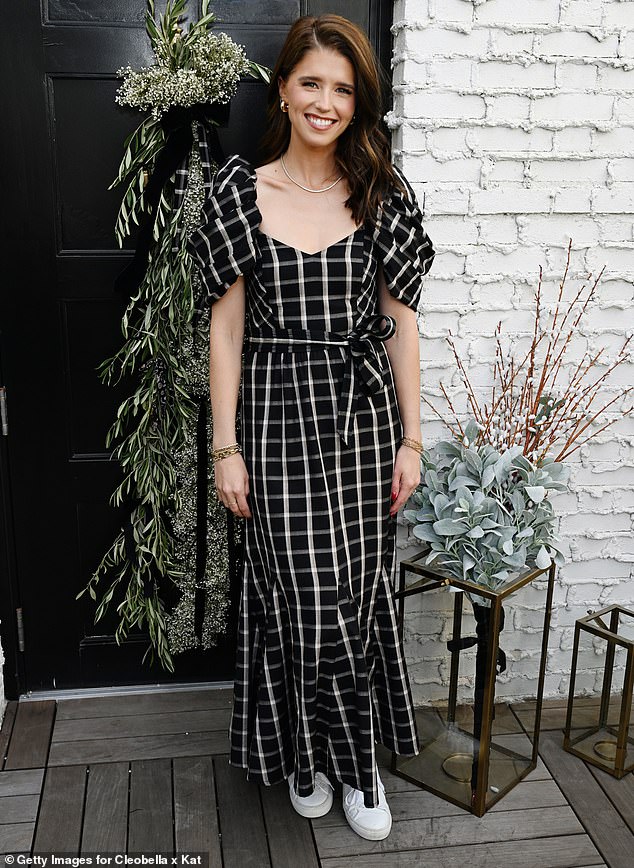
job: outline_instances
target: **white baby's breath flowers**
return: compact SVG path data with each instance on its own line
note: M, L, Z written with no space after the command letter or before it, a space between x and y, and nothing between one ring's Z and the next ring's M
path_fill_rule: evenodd
M156 121L172 107L190 107L197 104L227 103L235 93L241 76L249 71L249 63L243 47L235 43L227 34L206 32L192 43L185 66L172 70L167 58L159 54L155 65L136 71L129 66L122 68L116 73L124 79L116 95L117 103L150 112Z

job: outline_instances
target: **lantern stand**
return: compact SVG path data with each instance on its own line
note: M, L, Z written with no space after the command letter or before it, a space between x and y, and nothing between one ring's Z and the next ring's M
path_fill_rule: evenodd
M403 638L405 599L448 588L454 591L452 638L446 644L451 656L445 720L438 715L423 735L421 751L415 757L404 757L393 752L391 769L393 773L480 817L537 766L538 742L555 571L554 561L544 569L536 568L513 574L496 590L463 580L437 568L422 564L430 549L423 549L419 554L400 563L400 582L395 597L398 601L398 623L401 642ZM512 595L546 573L543 627L538 671L534 725L526 737L532 741L529 757L497 741L492 742L492 725L495 715L494 699L497 674L506 668L505 654L499 648L499 638L504 622L503 604ZM473 732L468 732L457 723L460 651L477 645L475 670L473 712ZM476 621L476 637L462 637L462 619L465 592L489 601L490 605L473 604ZM421 577L408 586L405 579L409 571ZM466 748L455 750L457 742ZM494 772L491 777L492 752Z
M618 605L612 605L595 612L590 610L588 615L576 621L566 722L564 732L564 749L620 779L634 769L634 740L629 734L634 686L634 612ZM607 642L601 696L596 716L592 707L583 704L583 697L575 697L575 683L581 635ZM611 700L617 696L612 691L617 647L625 650L626 660L617 722L611 720ZM630 629L633 638L619 633L620 628ZM604 619L609 614L609 627Z

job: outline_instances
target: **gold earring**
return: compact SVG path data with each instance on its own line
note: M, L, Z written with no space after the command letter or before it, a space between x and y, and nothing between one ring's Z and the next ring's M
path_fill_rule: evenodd
M287 102L282 98L280 100L280 108L282 112L287 113L288 113L288 109L289 107Z

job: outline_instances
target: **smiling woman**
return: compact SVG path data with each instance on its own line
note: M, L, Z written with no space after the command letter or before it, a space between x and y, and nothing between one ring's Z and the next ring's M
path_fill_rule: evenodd
M409 684L393 606L396 514L420 481L420 357L416 314L424 276L435 257L412 188L392 162L382 123L378 66L365 34L344 17L300 18L291 29L274 70L268 96L268 127L259 168L234 154L219 169L190 246L213 309L210 333L210 373L215 476L218 497L235 515L247 519L230 756L231 763L247 769L248 778L269 785L288 779L291 804L301 816L320 817L333 805L331 777L343 783L343 809L349 825L362 837L377 840L388 836L392 820L376 765L376 742L404 755L417 753L418 741ZM243 379L240 442L235 438L240 375Z
M261 231L301 250L321 250L357 229L352 212L344 204L349 192L343 182L344 174L333 159L336 142L352 122L355 112L355 71L351 62L336 50L318 47L307 52L285 79L279 78L280 109L288 115L292 137L285 154L279 153L280 158L258 169L258 203L262 216ZM315 197L310 194L332 191L331 195Z

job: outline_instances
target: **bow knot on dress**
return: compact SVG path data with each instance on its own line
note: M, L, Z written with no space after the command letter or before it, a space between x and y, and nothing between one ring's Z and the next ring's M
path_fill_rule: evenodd
M348 364L340 398L337 427L340 436L345 445L349 447L351 440L351 428L358 404L358 391L356 387L356 379L367 394L375 394L385 386L385 362L379 349L380 344L386 342L396 331L396 320L388 315L377 314L363 318L347 336L350 353L350 364Z

